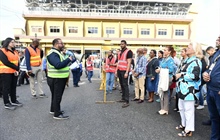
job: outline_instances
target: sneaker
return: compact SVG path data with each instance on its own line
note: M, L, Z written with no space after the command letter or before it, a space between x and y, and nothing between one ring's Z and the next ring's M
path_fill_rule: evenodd
M200 105L199 106L195 108L198 110L204 109L204 106Z
M40 94L39 97L42 98L47 96L44 94Z
M54 112L50 111L49 113L52 115L54 115ZM66 112L62 111L60 112L63 114Z
M16 102L14 103L10 103L14 106L18 106L19 107L23 106L23 104L16 100Z
M122 107L123 108L125 108L129 106L129 102L128 104L127 102L123 104Z
M54 119L61 120L69 119L69 116L65 116L62 114L60 114L60 115L56 117L56 116L53 117Z
M37 96L36 95L32 95L33 100L34 99L37 99Z
M207 106L207 102L208 101L204 100L204 105Z
M17 108L10 103L6 103L8 104L5 104L4 108L5 106L5 109L11 110L15 110Z

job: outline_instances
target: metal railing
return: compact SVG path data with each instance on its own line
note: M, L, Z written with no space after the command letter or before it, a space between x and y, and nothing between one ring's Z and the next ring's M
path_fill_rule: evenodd
M62 8L64 9L57 8L49 9L51 8L46 9L38 8L30 8L23 11L23 14L38 15L52 15L75 16L89 16L111 17L131 17L154 18L167 18L184 19L188 19L188 13L186 12L182 12L166 11L162 11L160 12L156 11L152 11L130 10L123 10L107 9L109 10L103 9L87 9L69 8Z

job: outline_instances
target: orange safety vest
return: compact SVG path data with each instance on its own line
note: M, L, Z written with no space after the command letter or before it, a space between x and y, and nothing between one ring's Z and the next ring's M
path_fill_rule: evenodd
M92 61L88 61L86 62L87 70L88 71L93 71L93 62Z
M40 54L41 52L39 48L36 48L36 51L31 47L30 46L28 47L27 48L30 54L30 65L32 66L36 66L34 67L39 66L41 65L41 59Z
M18 66L19 60L19 56L17 52L15 51L14 50L14 54L10 51L8 51L4 48L1 49L2 51L7 57L9 61L17 66ZM16 70L9 67L5 65L0 61L0 73L6 73L11 74L16 72Z
M127 55L129 50L127 48L120 56L120 53L118 53L118 70L122 71L126 71L128 66L127 57Z
M106 62L105 67L106 72L109 72L114 73L116 71L116 67L114 66L109 66L109 64L115 64L116 59L113 57L111 60L111 62L109 58L106 58Z

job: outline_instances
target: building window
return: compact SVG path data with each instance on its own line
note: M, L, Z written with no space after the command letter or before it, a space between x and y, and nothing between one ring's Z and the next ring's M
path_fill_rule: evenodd
M167 29L159 29L158 31L158 35L167 35Z
M184 30L177 29L176 31L175 29L175 36L184 36Z
M70 26L69 29L69 33L78 33L78 27L74 27Z
M115 34L115 28L113 27L107 27L106 30L106 34Z
M40 32L38 33L42 32L42 26L31 26L32 32Z
M141 35L150 35L150 29L144 28L142 28L141 31Z
M124 28L123 33L126 34L132 34L132 28Z
M60 27L58 26L50 26L50 32L53 33L59 33L60 31Z
M98 34L98 27L88 27L88 33L91 34Z

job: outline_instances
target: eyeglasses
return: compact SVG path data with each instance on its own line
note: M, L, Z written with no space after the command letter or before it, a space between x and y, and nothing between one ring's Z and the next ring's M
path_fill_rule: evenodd
M63 43L56 43L59 44L65 44Z

